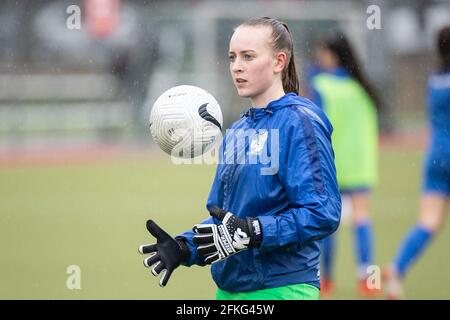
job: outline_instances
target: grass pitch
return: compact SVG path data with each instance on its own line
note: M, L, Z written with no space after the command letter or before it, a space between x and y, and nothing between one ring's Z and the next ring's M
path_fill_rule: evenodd
M173 165L168 157L154 156L142 156L101 163L69 164L10 167L0 167L0 299L214 299L215 286L206 267L179 268L175 271L167 287L160 288L156 280L142 264L143 257L137 252L139 244L154 242L145 228L145 221L151 218L173 235L187 229L207 217L205 203L214 174L214 167L210 165ZM391 259L405 233L416 221L421 179L422 156L421 152L384 151L380 155L380 181L373 195L373 211L376 263L382 265ZM449 227L443 229L408 275L405 284L408 299L450 299L450 252L448 248L450 241ZM356 299L356 271L351 228L343 222L339 228L336 266L337 290L335 298ZM81 289L69 290L65 284L71 275L66 272L71 264L81 268Z

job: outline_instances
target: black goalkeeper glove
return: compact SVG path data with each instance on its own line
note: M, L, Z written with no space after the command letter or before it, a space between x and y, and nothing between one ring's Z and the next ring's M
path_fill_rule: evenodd
M213 224L199 224L194 226L193 230L196 234L193 238L194 244L198 245L197 251L200 256L204 257L206 264L211 264L222 260L240 251L253 247L259 247L262 241L262 234L261 225L258 219L247 217L245 220L237 217L231 213L214 206L210 208L210 215L221 221L219 225Z
M166 285L173 271L183 262L189 260L190 252L186 243L181 239L174 239L162 229L152 220L148 220L146 226L151 235L153 235L157 240L157 244L141 245L138 250L142 254L153 254L144 260L144 265L149 268L153 266L151 271L154 276L161 274L159 285L163 287Z

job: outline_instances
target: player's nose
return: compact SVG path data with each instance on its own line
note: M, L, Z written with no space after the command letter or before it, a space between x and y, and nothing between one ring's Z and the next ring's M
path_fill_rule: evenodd
M243 72L243 68L241 63L237 60L232 64L231 69L231 71L235 74L241 73Z

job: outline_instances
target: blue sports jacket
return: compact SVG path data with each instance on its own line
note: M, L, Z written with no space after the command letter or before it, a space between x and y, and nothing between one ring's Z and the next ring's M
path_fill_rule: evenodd
M219 162L207 203L207 207L214 204L242 218L248 217L257 217L262 225L262 242L260 247L242 251L212 265L211 270L213 278L219 288L231 292L245 292L302 283L307 283L319 287L319 260L321 239L331 234L339 227L341 208L341 200L337 184L331 140L332 126L323 112L308 99L290 93L270 103L264 108L250 108L227 132L222 142ZM177 237L185 238L191 253L189 261L185 262L186 267L194 264L205 265L201 257L196 254L196 246L192 243L193 231L187 231ZM244 144L238 143L237 135L255 131L255 135L249 134ZM251 161L250 156L257 154L261 157L262 161ZM215 219L210 217L201 223L220 223Z
M428 113L431 129L431 140L430 146L432 150L438 152L444 157L448 157L450 154L450 67L446 72L436 73L430 76L428 82L427 99Z

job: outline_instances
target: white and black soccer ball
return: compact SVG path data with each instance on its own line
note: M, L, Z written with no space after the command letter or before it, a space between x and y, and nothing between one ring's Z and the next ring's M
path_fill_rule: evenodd
M214 97L205 90L198 87L187 85L182 85L173 87L161 94L152 107L149 120L150 129L153 139L159 146L164 151L172 156L183 158L193 158L201 155L212 148L216 141L221 134L223 118L220 106Z

